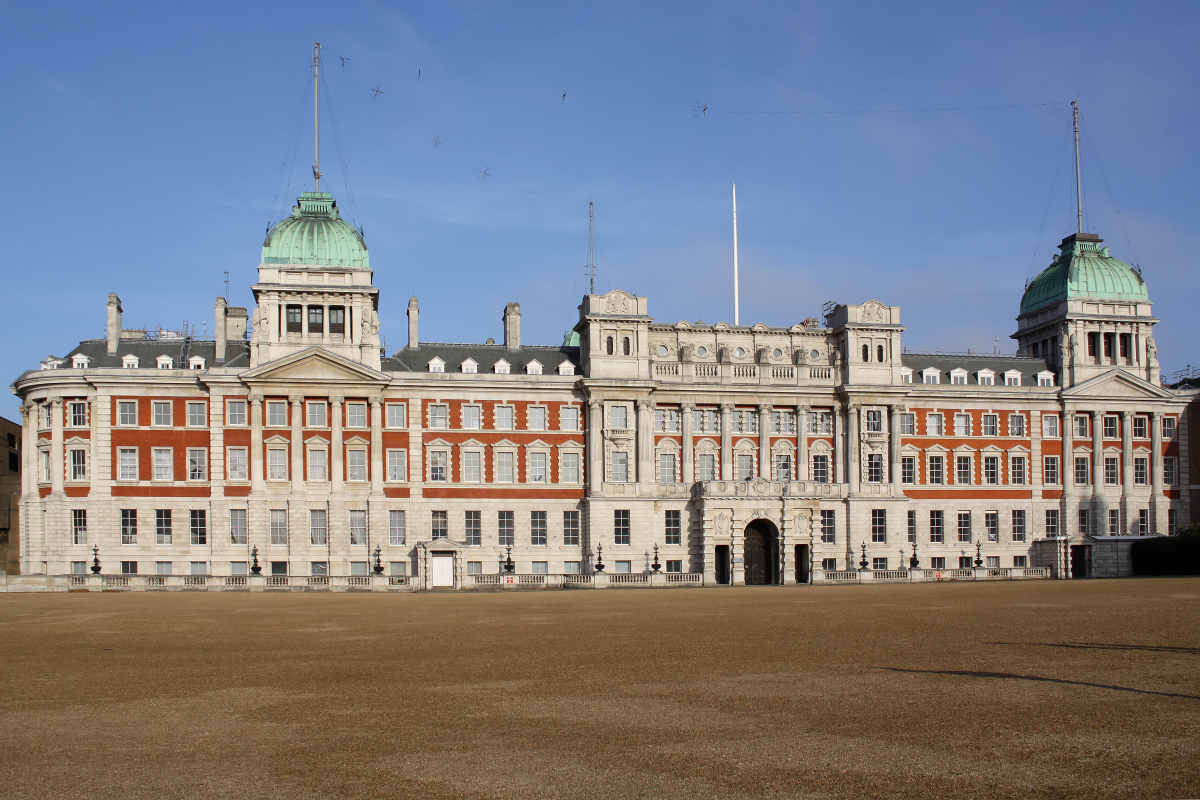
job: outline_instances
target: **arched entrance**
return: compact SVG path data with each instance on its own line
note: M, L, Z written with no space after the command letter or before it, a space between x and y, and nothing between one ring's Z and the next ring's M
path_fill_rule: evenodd
M762 585L778 583L779 551L779 539L777 527L768 520L757 519L750 522L745 529L743 554L744 558L744 581L746 585Z

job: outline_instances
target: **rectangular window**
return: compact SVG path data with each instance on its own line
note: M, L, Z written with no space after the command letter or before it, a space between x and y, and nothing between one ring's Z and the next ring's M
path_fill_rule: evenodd
M84 402L72 402L68 404L68 426L73 427L83 427L87 426L87 404Z
M969 414L965 413L958 413L954 415L954 434L957 436L971 436L971 419Z
M1059 460L1057 456L1046 456L1044 459L1044 466L1043 483L1049 485L1056 485L1060 483L1059 470Z
M1177 532L1177 510L1172 508L1173 509L1168 509L1167 516L1167 535L1175 535Z
M288 450L281 448L272 448L267 450L268 460L267 479L274 481L284 481L288 479Z
M134 575L138 574L138 567L136 561L121 561L121 574L126 575Z
M495 478L496 482L506 483L510 483L514 482L515 466L515 453L507 451L496 452L496 473Z
M481 426L481 407L476 405L464 405L462 408L462 427L465 429L479 429Z
M548 574L548 561L531 561L531 574Z
M660 453L658 457L658 477L659 483L670 484L676 482L676 475L675 454L671 453Z
M387 480L390 482L401 482L406 480L407 454L407 450L400 450L392 449L387 451Z
M435 540L449 538L448 525L448 511L442 510L436 510L431 512L431 538Z
M944 434L944 415L940 414L931 414L927 415L927 435L934 436L940 436Z
M986 484L992 485L999 484L1000 471L999 466L999 458L994 456L984 456L984 480Z
M309 402L307 405L307 426L311 428L323 428L328 426L327 407L324 402Z
M776 481L791 481L792 477L792 456L785 453L783 454L775 454L774 459L774 476Z
M825 455L814 455L812 458L812 480L817 483L825 484L830 482L829 456ZM711 460L714 456L708 456Z
M326 545L328 541L327 511L323 509L310 509L310 543L314 545Z
M203 427L207 424L205 409L205 404L202 402L187 402L187 425L191 427Z
M1134 460L1134 483L1138 485L1146 485L1149 481L1149 474L1148 459L1143 457L1136 457Z
M168 509L157 509L155 512L155 522L156 544L163 545L168 545L172 543L172 512Z
M464 533L465 543L470 546L477 546L481 545L481 532L482 528L481 517L481 511L464 511Z
M1074 462L1074 480L1077 485L1087 485L1090 483L1089 478L1089 457L1075 457Z
M1120 517L1120 513L1119 509L1110 509L1108 513L1108 535L1113 536L1120 535L1121 531Z
M429 480L432 482L448 482L448 451L429 451Z
M188 480L193 481L203 481L207 479L207 451L203 449L187 449L188 469Z
M1079 414L1074 416L1074 436L1077 438L1088 438L1089 419L1087 415Z
M561 462L561 481L565 483L578 483L580 480L580 453L567 452L561 454L560 458Z
M206 561L192 561L190 564L190 575L202 576L208 574L208 566Z
M959 569L971 569L973 565L972 564L972 557L968 556L960 556L958 565Z
M308 333L324 333L324 308L321 306L308 306Z
M152 450L153 468L153 479L156 481L173 481L173 452L171 448L155 448Z
M301 333L303 320L301 306L297 305L286 305L286 332L291 333Z
M886 532L886 509L871 509L871 534L873 543L886 543L887 539Z
M915 414L905 413L900 416L901 435L915 435Z
M984 436L994 437L999 435L999 420L998 415L992 414L984 414L982 418L982 430Z
M267 411L267 420L266 425L272 427L285 427L288 425L287 414L287 403L283 401L269 401L266 403Z
M1009 436L1025 437L1025 416L1013 413L1008 415Z
M836 558L823 558L821 562L822 570L827 571L836 571L837 567L837 563Z
M1023 456L1015 456L1011 458L1010 469L1010 484L1017 485L1024 485L1026 482L1026 458Z
M956 470L955 483L961 485L969 485L972 481L972 456L956 456Z
M247 509L230 509L229 513L230 533L230 544L246 544L248 540L247 519Z
M332 334L345 334L345 309L341 306L331 306L329 309L329 332Z
M564 406L559 408L559 426L561 430L568 431L575 431L579 429L579 408L572 406Z
M678 510L667 510L665 513L665 543L668 545L677 545L681 544L681 512Z
M406 512L403 510L389 510L389 544L393 546L402 546L406 544Z
M1045 528L1047 537L1057 537L1059 534L1059 509L1047 509L1045 513Z
M118 424L122 426L135 426L138 424L137 415L137 405L136 401L118 401Z
M495 421L495 428L503 430L511 430L515 428L514 419L514 409L510 406L497 406L494 413Z
M1105 416L1103 420L1103 437L1112 439L1119 438L1118 427L1118 418L1115 416Z
M613 482L624 482L628 481L628 456L626 452L612 452L612 476L611 478Z
M73 509L71 526L72 528L72 543L76 545L86 545L87 541L87 512L83 509Z
M500 511L498 514L498 544L501 546L510 546L514 544L514 535L515 529L514 512L510 511Z
M917 523L917 512L911 510L907 512L907 541L911 543L916 543Z
M614 510L614 543L618 545L629 545L631 541L630 510Z
M985 514L985 534L988 542L999 542L999 514L995 511L987 511Z
M944 570L946 567L946 561L945 557L934 557L930 559L931 568L937 570Z
M543 511L530 511L530 543L534 546L543 546L547 544L547 512Z
M1133 419L1133 438L1147 438L1148 436L1147 429L1148 431L1147 417L1141 416L1135 416Z
M1173 457L1168 457L1163 460L1164 483L1169 486L1177 483L1177 459Z
M928 483L939 485L944 484L944 457L940 456L930 456L928 470Z
M944 542L944 512L941 510L931 510L929 513L929 531L931 543L940 543Z
M228 479L234 481L244 481L248 479L248 461L246 448L229 448L227 452L228 466L227 464Z
M580 511L563 511L563 544L573 546L579 545L580 530Z
M540 406L528 407L527 414L527 429L532 430L547 430L547 408Z
M866 415L867 432L882 432L882 412L879 410L867 410Z
M1162 422L1162 434L1164 438L1175 438L1177 421L1175 417L1163 417Z
M83 575L87 574L87 561L71 561L71 574L76 575Z
M1137 534L1143 536L1148 535L1149 531L1149 514L1148 509L1141 509L1138 511L1139 517Z
M328 464L327 451L319 448L310 448L308 451L308 480L313 481L324 481L328 480Z
M823 509L820 513L821 517L821 539L822 543L831 544L836 543L836 510Z
M888 568L888 559L884 557L876 557L872 559L872 571L886 571Z
M328 562L322 561L314 561L310 563L310 574L313 576L322 577L328 575Z
M431 404L429 407L429 424L430 428L448 428L448 406L443 404Z
M1119 460L1116 458L1104 458L1105 476L1105 485L1116 485L1120 483Z
M367 451L362 449L351 449L346 452L346 481L364 482L368 479L367 462Z
M347 427L358 428L362 428L367 427L366 404L359 402L346 403Z
M742 481L748 481L754 479L754 456L751 454L738 454L735 458L735 463L736 469L735 480Z
M237 426L245 426L247 423L246 410L246 402L242 400L231 400L227 402L226 421L226 425Z
M1013 568L1025 568L1027 565L1027 556L1013 556Z
M618 574L629 574L632 570L632 562L628 560L617 560L615 564L614 572Z
M1077 519L1079 535L1089 535L1090 531L1089 524L1090 523L1088 509L1079 509Z
M82 449L73 449L68 451L69 461L69 479L73 481L81 481L87 479L87 451Z
M666 560L665 565L665 571L668 573L682 573L682 560Z
M1015 542L1022 542L1026 541L1026 511L1021 509L1011 511L1012 539Z
M548 481L547 460L547 453L534 452L529 454L528 475L528 482L533 483L545 483Z
M615 429L627 429L627 417L628 411L625 406L613 406L610 410L610 428Z
M388 428L403 428L407 427L407 423L406 404L400 403L388 403L386 406L386 424Z
M270 509L270 541L272 545L286 545L288 542L288 513L286 509Z
M349 510L350 545L365 545L367 533L367 512L364 510Z
M206 510L201 509L199 510L190 510L189 517L190 541L192 545L203 545L207 544L207 514Z
M1055 415L1043 415L1042 419L1043 433L1043 438L1059 438L1059 418Z
M152 424L155 426L171 426L171 407L172 405L170 401L152 401Z
M711 481L716 480L716 457L712 454L699 454L698 459L698 472L699 470L698 480L703 481Z
M867 469L867 482L872 483L879 483L883 481L883 455L872 453L868 454Z
M958 541L961 543L968 543L972 541L971 511L960 511L958 514Z

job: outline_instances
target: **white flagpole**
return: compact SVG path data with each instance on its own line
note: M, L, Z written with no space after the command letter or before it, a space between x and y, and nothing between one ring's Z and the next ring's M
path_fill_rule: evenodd
M738 263L737 222L736 189L735 182L732 189L733 209L733 262L735 326L740 325L739 290Z

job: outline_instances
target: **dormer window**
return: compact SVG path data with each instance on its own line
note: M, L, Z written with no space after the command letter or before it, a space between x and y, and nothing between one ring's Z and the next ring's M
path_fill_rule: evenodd
M571 376L575 374L575 366L569 361L563 361L557 368L559 376Z
M976 376L978 385L995 385L995 375L994 371L987 369L977 371Z
M966 385L968 374L966 370L961 368L958 368L950 371L951 379L951 383L954 385Z
M86 369L89 365L90 360L88 356L81 354L75 354L72 359L72 367L78 369Z
M428 371L431 373L445 373L445 362L441 359L436 357L427 362Z
M463 374L476 374L478 371L478 364L474 359L469 358L460 363L460 369Z
M1016 370L1011 370L1004 373L1005 381L1005 386L1022 386L1022 377L1020 372Z
M904 367L900 369L901 378L901 382L905 384L913 384L913 370L910 368Z
M122 357L122 368L131 368L135 369L139 367L139 357L129 354Z
M1054 380L1054 373L1049 371L1038 372L1037 379L1038 377L1038 386L1043 387L1052 387L1055 385Z
M192 356L189 360L189 369L197 370L201 370L205 369L206 363L204 358L200 356Z
M156 358L156 367L159 369L171 369L173 366L173 361L172 356L162 355Z
M923 384L940 384L940 379L941 375L940 370L932 367L923 370L922 372Z
M53 357L49 357L40 363L40 370L49 370L58 369L64 360Z
M495 374L510 374L511 366L506 360L501 359L494 363L494 370Z
M530 362L526 365L526 373L532 375L541 375L543 370L542 365L539 361L535 360Z

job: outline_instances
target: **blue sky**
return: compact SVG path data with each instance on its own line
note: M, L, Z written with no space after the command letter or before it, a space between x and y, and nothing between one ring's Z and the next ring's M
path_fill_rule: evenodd
M477 341L500 336L503 305L520 301L526 342L556 344L575 321L587 263L587 202L596 203L597 289L621 288L647 295L658 321L732 321L730 184L738 183L742 322L788 325L818 313L826 300L901 304L909 349L1008 351L1022 289L1075 226L1069 100L1082 104L1086 229L1102 235L1118 257L1141 263L1161 323L1157 337L1165 372L1200 361L1195 308L1200 227L1196 186L1200 9L1195 3L560 2L6 3L0 9L8 40L1 161L4 306L0 371L6 384L45 357L102 335L107 292L122 296L126 327L212 328L213 303L230 271L232 303L249 306L263 233L311 183L311 90L307 76L312 40L322 41L339 156L328 107L322 107L322 182L367 235L389 350L405 345L407 298L419 296L426 341ZM920 113L777 113L1029 106ZM0 414L16 419L16 400L5 393Z

